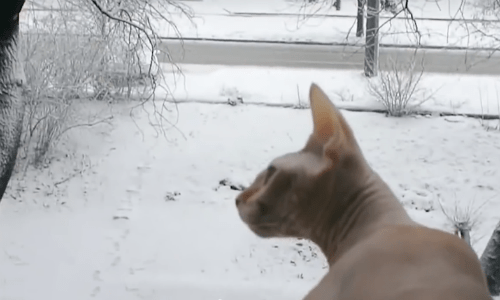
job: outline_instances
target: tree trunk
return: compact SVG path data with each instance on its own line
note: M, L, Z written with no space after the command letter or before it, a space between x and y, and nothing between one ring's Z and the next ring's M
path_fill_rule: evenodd
M0 201L3 196L15 165L21 135L24 112L24 100L21 94L22 93L21 86L25 80L23 70L18 59L18 54L17 43L19 27L19 13L25 1L16 0L18 1L11 1L3 2L0 8Z
M365 0L357 0L357 24L356 37L362 37L364 33L364 10Z
M334 2L334 6L335 6L337 11L340 11L341 7L341 0L337 0Z
M379 20L379 16L380 0L367 0L367 12L366 35L365 58L365 66L364 70L367 77L373 77L377 76L378 71L379 57L379 43L378 38Z
M482 267L485 273L487 279L488 285L489 290L492 296L496 296L500 295L500 221L494 230L492 235L480 259Z

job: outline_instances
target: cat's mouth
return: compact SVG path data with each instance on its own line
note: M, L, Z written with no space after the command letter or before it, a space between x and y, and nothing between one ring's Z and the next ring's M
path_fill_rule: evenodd
M253 223L255 224L248 223L249 228L258 236L264 238L281 236L282 235L279 230L280 226L278 223L270 222L263 222L261 223Z
M280 232L282 220L276 216L268 214L262 214L262 212L254 209L253 207L243 207L239 206L238 210L240 217L243 221L254 233L260 237L276 237L281 235Z

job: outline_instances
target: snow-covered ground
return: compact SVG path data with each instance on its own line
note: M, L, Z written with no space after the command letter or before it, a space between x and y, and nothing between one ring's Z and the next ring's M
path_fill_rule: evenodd
M343 0L341 12L324 5L313 5L302 8L302 1L270 0L246 1L222 0L182 1L195 15L190 19L179 10L172 8L165 14L175 26L162 20L157 20L157 27L160 35L164 37L178 37L179 33L185 38L201 38L273 41L289 41L364 44L364 38L355 38L355 30L356 0ZM485 16L474 1L465 1L443 0L439 1L413 0L408 3L415 18L428 18L409 21L403 13L389 22L393 15L389 12L382 12L380 35L380 43L386 44L415 45L419 42L423 45L441 47L445 46L491 48L498 48L500 45L496 36L500 23L487 24L476 21L479 17L498 20L490 16ZM21 17L23 31L25 24L32 22L28 9L58 5L56 0L37 0L38 5L27 5ZM289 14L271 16L237 15L243 13L260 13ZM36 16L40 17L49 13L37 11ZM310 17L305 15L313 13L317 15ZM415 34L417 27L420 36Z
M195 38L233 40L283 41L294 42L345 43L356 45L361 45L365 43L365 37L357 38L355 35L356 25L354 17L328 17L306 18L299 16L241 16L207 15L197 14L192 19L182 15L171 15L179 31L174 31L165 23L159 23L158 27L164 29L162 33L164 37L172 37ZM416 20L419 34L415 34L413 21L402 19L395 19L390 21L381 19L380 24L385 23L380 29L379 43L384 44L414 46L418 44L426 46L439 47L497 48L499 43L494 34L498 29L498 24L491 24L485 27L478 22L449 21L421 20Z
M283 13L281 14L311 13L315 12L334 16L339 15L350 15L355 16L357 11L357 0L341 0L341 10L337 11L335 8L331 8L331 4L335 1L325 0L319 0L314 3L309 3L305 6L303 0L263 0L245 1L223 0L185 0L181 2L194 9L197 14L226 14L227 12L238 13ZM447 18L454 19L458 16L467 19L472 19L476 17L481 10L480 5L485 2L471 0L467 1L439 0L415 0L408 3L409 7L415 18ZM36 2L49 2L55 0L36 0Z
M152 108L150 104L129 116L130 108L137 103L120 103L109 106L92 102L81 104L80 112L99 111L102 117L113 115L112 123L72 131L59 146L52 164L42 170L29 169L24 177L21 172L15 175L0 207L0 228L4 228L0 241L0 299L161 299L184 300L227 299L301 299L319 280L326 271L325 260L317 248L306 241L256 238L239 219L234 203L237 191L220 184L222 180L245 185L275 156L302 148L312 128L309 110L246 105L195 103L166 104L165 117L176 124L161 135L150 124ZM454 230L440 208L439 198L448 213L469 209L477 223L472 231L473 247L480 255L497 221L500 202L498 185L500 164L500 131L485 131L478 120L459 117L386 118L382 114L344 111L344 115L351 124L370 163L387 181L415 219L429 226L450 231ZM222 69L213 74L199 66L186 66L186 87L191 96L212 96L241 92L246 102L286 102L277 98L296 100L297 83L302 100L306 101L305 91L311 81L317 81L335 99L336 86L347 88L355 95L357 85L350 82L355 75L310 70L300 74L290 70ZM485 78L482 83L494 82L494 78ZM470 101L468 107L477 107Z
M165 73L165 85L169 86L169 93L177 101L218 102L237 101L237 97L241 97L244 103L258 103L278 105L308 105L308 94L310 82L315 81L330 94L333 101L340 107L375 108L384 108L368 91L369 81L360 70L335 70L251 67L240 67L213 65L199 65L181 64L182 73ZM500 115L500 76L479 76L424 73L419 85L420 93L415 93L424 98L431 94L433 96L421 106L421 110L428 110L462 114L466 113ZM164 96L168 93L161 89L159 94ZM370 79L375 82L380 79ZM167 69L165 64L163 70Z
M274 41L292 41L334 43L364 43L364 38L355 38L357 0L342 1L342 8L339 12L325 5L325 1L319 1L320 4L310 5L304 8L302 1L264 0L254 1L204 0L184 2L193 9L195 16L192 20L176 14L171 15L183 37L200 38L257 40ZM481 9L472 1L455 1L451 0L435 1L414 0L409 2L409 7L415 18L454 19L454 23L447 20L421 20L409 21L403 13L397 19L389 21L392 16L391 12L382 12L380 43L406 45L415 45L419 38L414 34L416 27L420 33L420 44L430 46L489 47L498 47L498 41L493 37L478 31L493 33L498 29L498 24L490 24L485 27L479 22L471 22L482 16ZM258 13L291 14L295 15L260 16L252 15L241 16L236 13ZM167 29L164 34L168 36L176 36L176 32ZM161 28L171 28L164 23ZM309 14L316 14L316 17L308 17Z

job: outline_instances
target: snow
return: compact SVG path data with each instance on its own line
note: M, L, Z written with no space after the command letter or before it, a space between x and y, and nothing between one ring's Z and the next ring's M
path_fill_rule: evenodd
M178 116L172 104L166 117L172 121L178 117L177 130L170 128L163 137L150 124L151 104L133 111L133 121L129 115L133 103L120 103L107 106L95 102L81 103L81 111L91 108L105 116L114 114L113 123L73 130L58 148L58 158L48 168L16 174L1 205L0 228L5 228L0 239L0 289L4 299L28 299L134 299L144 297L148 299L301 299L319 280L326 271L325 259L315 246L305 241L256 238L239 219L234 203L237 192L218 184L223 179L245 184L275 156L302 148L312 127L308 109L287 109L261 106L184 103L177 104ZM390 185L415 219L431 227L452 231L451 225L439 208L439 198L448 211L470 205L479 209L473 216L478 221L472 235L475 249L481 253L495 225L498 206L499 132L484 130L476 120L456 116L453 122L441 117L393 119L374 113L359 113L344 111L344 115L352 126L368 160ZM257 84L253 85L256 92L268 89ZM79 176L73 176L83 165L85 169Z
M67 134L52 155L52 163L39 170L30 168L24 173L18 168L0 206L0 299L112 299L227 300L301 299L327 271L325 259L316 246L302 239L258 239L239 218L233 201L238 192L220 184L223 179L246 186L273 157L302 148L312 128L309 110L270 106L308 106L307 92L312 81L318 83L339 107L380 108L367 91L367 81L359 71L186 65L182 65L183 74L166 73L162 85L171 91L159 90L157 104L165 97L178 103L166 103L165 117L174 123L163 133L151 125L153 108L151 103L129 112L138 103L124 101L111 104L80 101L78 109L82 115L114 116L110 122L91 127L78 127ZM475 225L472 232L473 248L481 254L498 219L499 208L500 132L483 128L479 120L462 117L417 116L402 118L386 118L383 114L342 111L351 125L369 162L389 184L414 219L428 226L453 232L452 225L440 208L440 202L449 214L470 208ZM276 0L254 1L205 0L200 2L185 2L196 10L198 30L179 22L184 35L191 36L277 40L343 41L350 19L311 19L297 30L286 31L296 25L297 17L229 17L223 8L233 12L296 12L289 2ZM424 74L422 86L435 93L433 99L423 105L421 109L438 111L499 114L499 76ZM434 2L416 0L411 2L415 16L448 17L456 11L455 1L439 1L441 11ZM425 43L439 45L444 42L446 22L419 21L420 30L431 34L423 38ZM464 45L459 27L453 27L447 44ZM354 1L343 1L341 14L353 14ZM408 43L406 38L387 37L382 41ZM244 104L226 105L228 99L235 102L240 96ZM465 9L466 17L473 17L474 9Z
M227 177L248 182L253 174L269 156L265 151L274 145L255 144L255 148L227 147L227 141L239 139L240 143L248 138L238 133L246 131L257 113L272 118L275 112L257 108L237 113L230 106L190 105L179 107L180 119L178 126L184 135L171 130L166 141L149 126L147 115L138 111L135 119L138 127L131 121L125 104L113 106L115 118L114 124L77 132L62 146L79 152L68 159L54 162L49 169L38 171L30 170L24 178L18 174L12 182L0 210L0 227L10 229L1 234L0 277L2 296L25 299L42 296L51 299L88 299L92 294L95 299L135 299L141 295L149 295L148 299L198 299L207 293L217 296L236 297L247 288L249 299L269 299L273 294L288 299L292 290L284 291L279 285L269 284L269 278L282 277L281 287L294 280L303 295L323 272L324 261L319 254L309 265L301 261L298 253L292 249L295 242L263 240L257 238L240 221L234 205L235 191L222 187L215 191L219 181ZM80 164L79 156L87 157L92 166L83 174L55 187L53 183L73 174L71 166ZM165 201L166 194L180 192L175 201ZM225 130L226 125L239 122L234 131ZM255 151L261 152L246 160L240 157ZM224 287L234 281L234 289ZM183 291L182 285L189 289L188 296ZM297 266L289 265L292 259L297 261ZM295 279L302 272L305 279ZM113 220L114 216L129 218ZM265 140L264 135L253 138ZM286 111L275 111L285 116Z
M200 38L271 41L287 41L364 44L364 38L355 38L356 1L342 1L342 8L340 12L323 5L314 5L305 9L301 5L300 1L285 1L281 0L255 1L205 0L185 3L194 10L195 17L191 19L173 10L170 17L176 24L183 38ZM380 35L380 44L415 45L419 42L423 45L437 47L453 46L460 47L497 48L499 42L493 37L497 27L496 23L483 23L478 21L478 16L482 16L480 8L463 1L433 1L415 0L410 2L410 8L415 18L427 18L410 21L402 15L391 21L392 13L382 12ZM168 37L177 37L178 33L166 23L159 23L158 28L162 28L162 35ZM271 16L253 15L236 15L236 13L245 14L273 13L278 15ZM415 23L421 36L415 35ZM314 13L320 14L316 16L305 16ZM445 20L429 20L431 17Z
M308 93L310 82L317 82L331 97L335 104L340 107L383 108L368 91L368 81L360 70L336 70L250 67L209 65L181 64L182 74L176 73L166 73L163 85L169 86L169 94L177 101L222 102L227 102L228 98L235 101L238 96L242 98L244 103L283 105L308 105ZM421 110L428 110L462 114L466 113L500 115L500 76L475 76L463 74L446 74L424 73L419 86L428 94L433 94L432 98L421 106ZM166 91L158 95L167 96ZM165 64L163 69L168 69Z
M231 0L202 0L200 1L182 1L187 5L200 14L223 14L227 11L234 12L263 13L295 13L299 12L306 13L317 12L322 14L335 15L356 15L357 9L357 0L342 0L342 5L341 10L331 9L325 1L319 1L319 4L310 4L304 8L302 0L265 0L245 1L239 2ZM427 0L415 0L409 3L409 7L416 18L455 18L459 15L464 18L474 18L479 11L476 5L471 1L466 1L458 2L450 0L431 1Z
M355 37L356 0L342 1L341 11L318 5L303 8L298 1L270 0L250 1L205 0L201 1L181 1L194 15L189 17L178 9L171 7L164 14L169 18L169 24L164 20L156 20L155 25L161 37L177 38L179 34L184 38L275 41L306 42L364 44L365 39ZM450 0L440 1L412 0L409 5L415 18L425 18L411 21L402 14L395 19L390 12L381 12L379 43L414 46L418 44L435 47L462 47L491 49L500 47L495 34L498 30L498 22L484 23L477 18L498 20L490 16L484 16L480 8L467 2ZM21 30L24 31L33 26L33 14L40 18L52 13L45 11L28 11L29 8L57 6L57 1L49 0L37 0L38 5L24 7L24 12L21 16ZM249 15L248 14L270 13L279 14L273 16ZM45 25L37 23L38 29ZM414 34L417 27L420 35ZM319 14L315 16L307 16L313 13Z

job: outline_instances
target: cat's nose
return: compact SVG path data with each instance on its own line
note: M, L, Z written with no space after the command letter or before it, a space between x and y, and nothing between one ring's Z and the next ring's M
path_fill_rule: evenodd
M238 196L235 201L237 207L241 204L242 200L243 199L239 196Z

